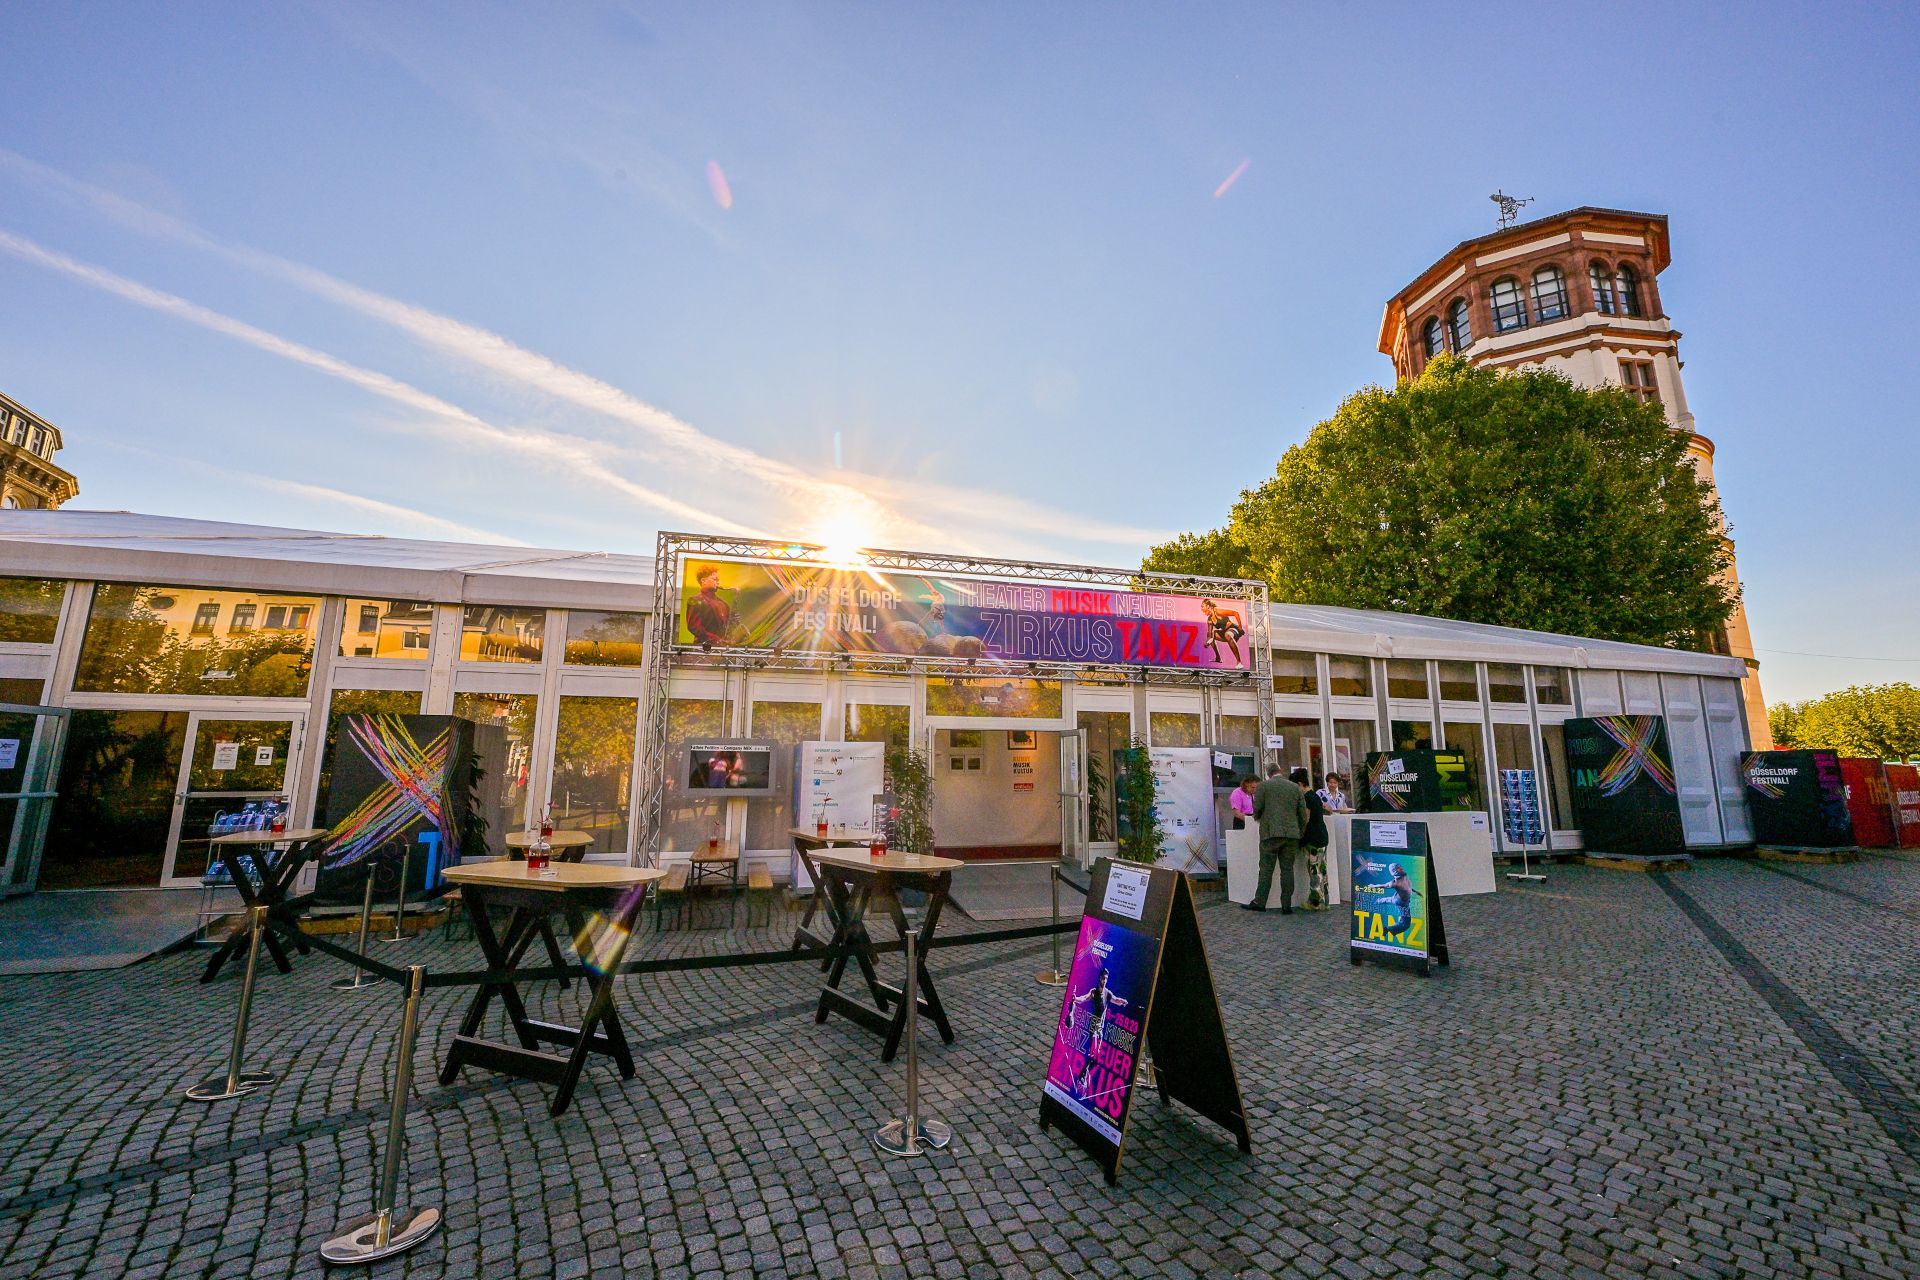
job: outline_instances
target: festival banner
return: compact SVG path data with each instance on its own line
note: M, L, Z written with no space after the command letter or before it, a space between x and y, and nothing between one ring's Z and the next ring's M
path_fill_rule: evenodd
M1741 753L1741 767L1756 845L1792 848L1838 848L1856 844L1838 752L1828 750L1789 750Z
M1366 787L1361 797L1363 811L1372 813L1423 812L1479 808L1477 787L1468 758L1460 752L1419 749L1366 754Z
M485 848L467 849L468 840L483 845L483 832L473 832L474 724L452 716L353 714L336 717L333 747L327 765L331 781L326 810L327 832L319 849L316 900L323 905L359 904L366 860L386 851L395 855L376 864L376 894L392 893L399 885L399 846L410 848L408 894L417 895L438 886L442 869L459 862L463 853L485 853Z
M1253 660L1247 604L1240 601L1038 583L945 578L811 565L690 559L683 563L677 644L708 649L740 648L834 654L898 654L1015 663L1039 661L1249 671Z
M1160 939L1090 915L1083 917L1045 1084L1045 1091L1114 1146L1118 1147L1134 1084L1135 1066L1141 1051L1141 1035L1158 959Z
M1685 840L1678 806L1676 782L1663 716L1640 715L1573 718L1564 723L1565 746L1576 822L1588 851L1641 855L1683 851Z

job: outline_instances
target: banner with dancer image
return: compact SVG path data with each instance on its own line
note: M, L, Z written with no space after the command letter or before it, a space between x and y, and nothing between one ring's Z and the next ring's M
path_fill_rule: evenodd
M1642 715L1575 718L1564 723L1565 744L1575 820L1588 852L1645 855L1685 851L1685 838L1678 806L1676 780L1663 716Z
M328 832L321 845L316 901L323 905L359 905L366 859L404 845L410 849L407 890L411 897L437 887L443 868L457 864L471 841L484 854L484 832L475 832L471 793L474 781L474 723L457 717L436 715L349 714L338 717L331 755L326 764L331 779L325 817ZM376 897L398 889L399 866L396 858L391 866L380 863L376 876Z
M1155 975L1160 939L1088 915L1082 921L1046 1080L1046 1092L1115 1146L1119 1145L1141 1047L1141 1033Z
M677 645L707 649L740 648L836 654L871 653L967 659L987 664L1022 664L1037 661L1251 671L1253 659L1248 604L1238 600L1076 587L1061 584L948 578L816 565L688 558L683 564Z

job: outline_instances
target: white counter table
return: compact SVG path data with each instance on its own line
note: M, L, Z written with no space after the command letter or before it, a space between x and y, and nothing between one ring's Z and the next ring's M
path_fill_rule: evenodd
M1331 841L1327 852L1330 905L1344 902L1350 894L1349 881L1352 821L1359 818L1411 820L1426 823L1442 897L1495 892L1496 880L1492 859L1493 844L1488 815L1480 812L1450 811L1431 813L1383 814L1329 814L1327 819ZM1258 881L1258 832L1251 826L1226 832L1228 898L1235 903L1250 902ZM1303 905L1308 894L1304 853L1296 859L1294 906ZM1280 879L1277 869L1267 905L1279 907Z

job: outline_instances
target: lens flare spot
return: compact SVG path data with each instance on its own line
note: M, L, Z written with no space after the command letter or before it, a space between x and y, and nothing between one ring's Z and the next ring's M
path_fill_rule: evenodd
M1222 198L1248 170L1251 162L1250 157L1242 160L1215 190L1213 196L1216 200Z
M733 197L727 177L717 161L709 160L705 169L707 181L712 197L717 205L723 209L732 209Z

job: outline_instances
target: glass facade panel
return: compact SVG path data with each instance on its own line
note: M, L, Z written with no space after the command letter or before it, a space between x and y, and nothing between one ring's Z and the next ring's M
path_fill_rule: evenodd
M1275 650L1272 656L1273 691L1280 694L1317 695L1319 691L1316 656L1311 653Z
M1152 711L1150 715L1151 746L1203 746L1201 716L1198 712Z
M1235 748L1257 750L1260 742L1259 731L1259 720L1258 716L1222 715L1218 717L1218 746L1225 748Z
M849 741L877 741L886 743L890 751L905 749L909 746L911 731L911 707L897 705L848 703L844 709L844 740Z
M1390 698L1426 700L1429 696L1428 689L1427 663L1423 660L1387 659L1386 664L1387 693Z
M1441 323L1438 318L1429 318L1423 328L1423 344L1426 355L1430 358L1437 356L1445 349Z
M0 703L10 703L20 705L39 705L43 692L43 680L28 678L0 678Z
M1616 313L1617 304L1614 290L1612 272L1602 263L1595 263L1590 266L1589 273L1590 283L1597 311L1601 314L1611 315Z
M393 601L354 598L346 600L339 653L341 657L413 660L425 661L429 655L434 610L432 605L409 601Z
M525 828L527 791L532 758L532 745L538 699L534 694L466 693L455 693L453 715L475 721L475 753L483 772L478 790L480 815L486 819L488 846L493 854L506 856L505 835Z
M928 677L925 714L932 716L1006 717L1057 719L1063 715L1063 685L1058 681L995 677L972 678Z
M421 713L422 694L416 691L342 689L332 691L326 718L324 747L314 809L316 825L328 825L327 805L330 797L331 768L338 731L338 717L350 714L382 714L411 715Z
M1541 765L1553 817L1553 825L1557 831L1572 831L1578 829L1572 809L1570 776L1568 775L1563 726L1555 724L1541 726Z
M1294 767L1305 767L1312 771L1320 750L1320 723L1318 718L1276 716L1274 732L1284 738L1284 744L1276 754L1283 769L1289 771Z
M777 744L776 757L790 768L795 748L802 742L821 738L822 705L814 702L756 701L751 704L751 737L773 741ZM791 843L787 832L797 824L792 811L793 798L790 784L773 797L748 799L748 816L745 848L751 849L787 849ZM775 778L782 775L777 765Z
M1335 721L1335 745L1334 762L1343 779L1343 791L1347 799L1347 808L1357 809L1355 776L1364 774L1367 755L1376 750L1377 726L1372 720ZM1364 778L1358 789L1364 792Z
M1438 663L1440 695L1443 700L1479 703L1480 700L1474 663L1468 662L1442 661Z
M1517 664L1489 663L1487 669L1489 701L1498 704L1526 704L1525 678L1523 668Z
M163 868L189 717L185 712L75 710L70 717L58 798L52 811L39 880L42 889L158 886Z
M623 854L627 847L639 701L635 698L564 696L559 699L551 799L557 827L588 832L595 839L587 854Z
M1556 667L1535 667L1534 672L1535 696L1538 703L1545 706L1568 706L1572 704L1570 673L1567 669Z
M1391 750L1419 750L1434 748L1432 723L1424 720L1392 720L1390 724Z
M1112 778L1113 754L1130 746L1131 718L1128 712L1082 711L1077 714L1078 727L1086 732L1088 746L1089 840L1096 843L1116 840L1117 824Z
M638 613L574 611L568 613L563 661L569 665L638 667L642 665L647 615Z
M1542 787L1529 743L1530 729L1527 725L1495 723L1492 727L1495 757L1495 774L1488 779L1496 801L1493 821L1505 845L1540 847L1543 840L1529 839L1523 814L1517 809L1509 815L1507 794L1499 774L1511 770L1522 770L1533 776L1541 804L1547 804L1547 789ZM1544 820L1540 829L1544 836Z
M1481 724L1466 722L1445 722L1445 750L1466 756L1474 789L1471 800L1464 800L1456 807L1483 810L1490 808L1486 796L1487 771L1485 765L1485 755Z
M546 614L544 610L478 605L469 605L464 608L459 658L464 662L513 663L540 663L542 659Z
M684 762L682 752L685 743L691 738L727 736L732 718L732 702L719 699L672 698L669 704L667 738L670 764L662 821L661 850L690 851L706 840L724 835L725 801L717 798L688 799L683 790L684 778L675 775Z
M0 576L0 643L53 644L66 585L64 581Z
M73 687L78 691L271 697L304 697L311 673L318 598L184 588L104 583L95 586ZM266 624L236 632L218 624L246 605L265 612Z
M1473 341L1469 306L1465 299L1456 299L1450 306L1448 314L1448 334L1454 352L1465 351Z
M1336 655L1329 655L1329 693L1334 696L1372 696L1371 674L1371 661L1365 658Z

